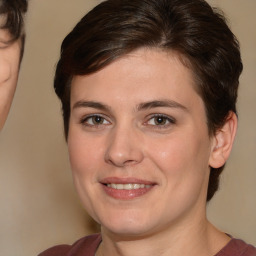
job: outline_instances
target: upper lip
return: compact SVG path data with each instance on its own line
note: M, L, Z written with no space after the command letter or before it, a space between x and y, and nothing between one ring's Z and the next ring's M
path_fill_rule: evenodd
M105 184L140 184L151 185L155 185L156 183L154 182L142 179L140 179L132 177L121 178L119 177L108 177L101 180L100 179L100 183Z

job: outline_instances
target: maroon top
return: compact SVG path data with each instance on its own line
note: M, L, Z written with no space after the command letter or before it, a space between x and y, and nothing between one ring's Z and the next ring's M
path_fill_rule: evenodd
M82 238L73 244L72 246L68 245L61 245L55 246L45 251L38 255L39 256L90 256L95 256L96 251L101 241L101 237L100 234L96 234L88 236Z
M72 246L68 245L59 245L51 248L45 251L38 255L39 256L91 256L95 256L96 251L101 241L101 237L100 234L95 234L83 238L74 243ZM256 256L256 247L247 244L241 240L232 238L228 244L219 252L214 256Z
M239 239L232 238L227 245L220 250L215 256L256 256L256 249L254 246L247 244L243 241Z

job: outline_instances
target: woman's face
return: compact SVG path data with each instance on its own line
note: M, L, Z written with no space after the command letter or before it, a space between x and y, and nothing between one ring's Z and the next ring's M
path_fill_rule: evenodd
M21 42L22 41L18 40L11 44L6 44L10 40L10 36L7 30L0 29L0 130L1 130L5 122L12 102L14 95L17 83L19 70L20 58L21 46Z
M90 75L74 77L71 88L71 111L68 144L71 166L75 185L85 208L94 219L102 224L103 229L114 234L138 236L145 235L171 228L178 225L187 225L198 219L204 217L209 173L209 161L212 151L212 141L208 134L207 123L203 101L194 89L192 74L190 70L183 65L175 54L156 50L141 49L119 59L98 72Z

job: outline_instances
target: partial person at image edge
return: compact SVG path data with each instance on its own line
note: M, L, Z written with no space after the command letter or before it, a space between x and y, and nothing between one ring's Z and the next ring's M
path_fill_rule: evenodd
M24 15L27 11L28 5L28 0L0 0L0 132L4 125L8 115L16 89L21 61L23 56L25 39L24 20Z

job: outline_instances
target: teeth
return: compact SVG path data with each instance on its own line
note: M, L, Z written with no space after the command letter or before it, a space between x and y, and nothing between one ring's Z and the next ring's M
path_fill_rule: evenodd
M149 188L151 187L151 185L139 184L116 184L110 183L112 184L107 184L108 187L119 190L130 190L134 189Z

